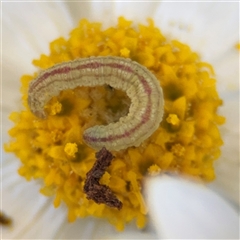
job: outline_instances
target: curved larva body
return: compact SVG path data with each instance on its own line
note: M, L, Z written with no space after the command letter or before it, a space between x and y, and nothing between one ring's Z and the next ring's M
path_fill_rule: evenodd
M141 65L128 59L119 57L90 57L92 58L78 59L70 62L66 62L56 65L49 69L44 71L30 84L29 91L28 100L31 111L37 116L41 118L45 118L44 105L54 96L58 95L62 90L71 89L81 86L97 86L106 84L112 87L126 92L131 100L131 103L128 115L120 118L118 122L110 124L106 126L95 126L88 129L84 132L84 139L87 144L93 148L98 150L105 146L109 150L118 150L125 149L131 146L138 146L158 128L162 118L163 112L163 94L159 82L153 74L148 69Z

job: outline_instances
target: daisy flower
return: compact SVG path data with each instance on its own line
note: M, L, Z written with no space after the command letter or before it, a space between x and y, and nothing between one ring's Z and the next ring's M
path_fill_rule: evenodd
M13 218L12 227L3 229L3 238L16 239L66 239L77 238L81 239L128 238L191 237L224 237L236 236L237 215L236 210L199 183L193 184L179 178L165 177L166 173L174 173L193 177L205 183L212 182L209 186L236 207L239 203L238 194L238 118L236 110L239 102L238 75L238 36L237 32L238 3L211 3L129 2L90 2L32 2L22 3L6 2L2 3L3 19L3 107L3 139L5 151L15 153L16 159L3 151L2 202L2 209ZM105 155L88 146L83 138L84 132L87 128L97 125L109 124L128 114L130 100L124 92L105 85L98 87L78 87L74 89L68 89L51 98L43 108L48 118L42 119L32 113L29 84L43 71L57 64L91 56L130 58L151 71L157 82L161 85L164 99L164 112L162 121L156 131L138 146L112 151L114 158L103 170L97 182L113 194L118 206L112 204L113 198L99 202L99 197L87 195L86 185L95 161L106 160ZM194 225L199 227L192 231L182 228L177 219L184 207L192 206L186 216L185 222L198 218L192 209L202 210L198 203L194 205L194 198L182 195L186 192L200 199L205 205L201 220ZM215 206L215 212L220 210L226 219L206 230L200 223L210 216ZM230 226L214 235L212 231L224 225L226 221L232 222ZM171 231L173 220L167 216L176 214L176 231ZM163 176L145 181L145 179L158 174ZM167 206L168 198L161 197L164 194L171 199ZM213 221L219 218L213 214Z

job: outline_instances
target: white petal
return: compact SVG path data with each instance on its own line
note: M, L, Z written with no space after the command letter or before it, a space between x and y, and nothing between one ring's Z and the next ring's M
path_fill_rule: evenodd
M2 26L2 60L3 64L2 75L3 80L2 83L2 88L4 89L2 98L4 111L22 108L19 101L20 97L20 77L24 74L31 74L36 70L31 63L34 58L38 58L41 53L48 53L49 42L62 35L66 36L69 30L72 26L71 21L68 14L64 8L64 3L54 3L44 4L44 3L4 2L2 6L3 17L2 15L3 22Z
M224 2L220 3L208 2L182 2L178 3L174 2L162 2L160 8L157 9L154 16L157 24L165 34L166 34L190 45L193 49L195 51L199 52L204 59L211 62L216 59L219 59L228 50L230 45L234 46L238 38L237 24L238 20L238 3L230 3Z
M97 2L93 1L86 2L78 2L76 3L68 2L67 5L71 12L74 17L74 22L77 23L80 18L86 18L86 14L90 21L97 21L103 23L103 27L114 26L117 22L117 17L123 16L128 19L134 21L136 25L140 22L145 23L147 18L152 17L161 4L160 2L156 2L148 3L150 2L127 1L105 1L107 2L101 1Z
M48 199L43 196L39 193L39 186L34 182L26 183L20 176L16 174L17 170L17 165L11 156L6 156L4 153L3 157L2 188L2 210L8 215L12 218L13 222L12 228L3 228L3 239L22 239L38 237L47 238L52 238L54 235L54 233L64 217L64 212L59 211L55 210L51 203L52 199ZM54 224L51 228L51 231L47 230L43 231L39 226L43 226L50 220L48 219L54 220Z
M239 235L239 218L237 210L230 205L216 194L203 185L180 177L171 177L166 175L150 179L146 182L146 192L149 211L156 229L162 238L175 239L238 239Z
M74 239L78 238L85 239L113 239L157 239L158 237L155 230L150 226L142 230L138 229L137 230L134 222L127 225L123 232L119 232L113 228L114 227L109 224L104 220L102 219L95 220L97 219L91 218L79 219L76 222L75 226L72 224L65 224L61 227L61 231L56 234L55 239ZM78 226L84 226L80 232ZM89 232L93 232L91 238L89 236Z

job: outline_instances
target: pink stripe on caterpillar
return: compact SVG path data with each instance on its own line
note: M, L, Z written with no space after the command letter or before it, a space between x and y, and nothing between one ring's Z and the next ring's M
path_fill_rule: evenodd
M107 138L105 137L97 138L93 136L94 137L86 136L85 139L89 142L97 142L101 141L102 142L115 141L124 137L128 137L132 134L139 129L140 126L148 121L150 116L149 117L150 110L150 106L148 106L148 107L145 112L145 113L142 117L142 121L137 125L133 128L123 134L119 135L111 135Z
M61 63L56 65L51 68L44 71L34 80L30 84L28 97L28 101L31 111L40 118L45 118L44 105L54 96L58 95L62 90L71 89L81 86L97 86L107 84L114 88L120 89L126 92L132 102L130 106L128 115L120 118L118 122L103 126L95 126L85 130L83 137L87 144L97 150L105 147L109 150L118 150L125 149L132 146L138 146L158 128L162 119L163 111L163 94L159 82L153 74L146 68L138 63L125 58L107 56L109 57L95 57L79 59L73 61Z

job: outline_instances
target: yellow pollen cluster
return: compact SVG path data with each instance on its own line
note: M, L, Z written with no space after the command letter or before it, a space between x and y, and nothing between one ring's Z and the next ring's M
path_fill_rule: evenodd
M99 182L108 186L123 204L121 211L102 204L99 205L92 200L88 200L83 190L87 172L91 169L95 161L95 151L86 145L83 140L83 132L89 127L118 121L120 117L127 115L130 104L130 100L125 93L107 86L93 87L79 87L73 90L62 91L59 96L53 97L44 108L49 116L45 119L39 119L31 113L27 101L29 83L39 74L25 75L21 78L22 102L26 110L11 113L10 118L14 123L14 127L8 131L12 140L5 145L5 150L13 153L22 161L18 173L28 180L37 179L42 180L41 193L53 199L55 208L64 203L68 210L68 218L71 223L79 217L93 216L106 219L119 230L123 230L126 223L135 221L138 228L143 228L146 223L146 217L147 211L142 194L142 184L145 176L172 171L197 177L207 182L212 181L215 177L213 166L214 162L220 155L220 147L223 143L217 125L224 124L225 118L217 114L217 108L223 104L216 90L216 82L212 65L201 61L198 55L191 51L190 47L176 40L166 39L150 19L148 25L133 26L132 22L120 17L116 26L103 30L100 23L91 23L85 19L81 20L76 28L72 30L68 39L61 37L50 43L50 55L42 54L39 59L33 61L34 65L42 70L64 61L93 56L118 56L127 57L147 67L159 80L162 87L165 102L163 119L158 129L138 147L133 147L113 153L114 159Z
M178 144L174 144L171 149L171 152L175 155L180 157L184 156L185 150L185 149L181 144L177 143Z
M175 114L169 114L167 118L166 119L167 122L173 125L179 125L180 121L177 115Z
M58 101L54 102L51 106L50 104L49 109L50 107L49 111L49 115L55 115L61 112L62 108L62 104L59 102Z
M130 50L128 48L124 48L120 50L120 56L122 57L129 58Z
M154 164L155 165L151 165L148 169L148 173L150 176L154 176L158 175L161 171L160 167L158 165Z
M64 151L67 155L71 157L75 157L75 155L78 151L78 148L76 143L67 143L64 148Z

